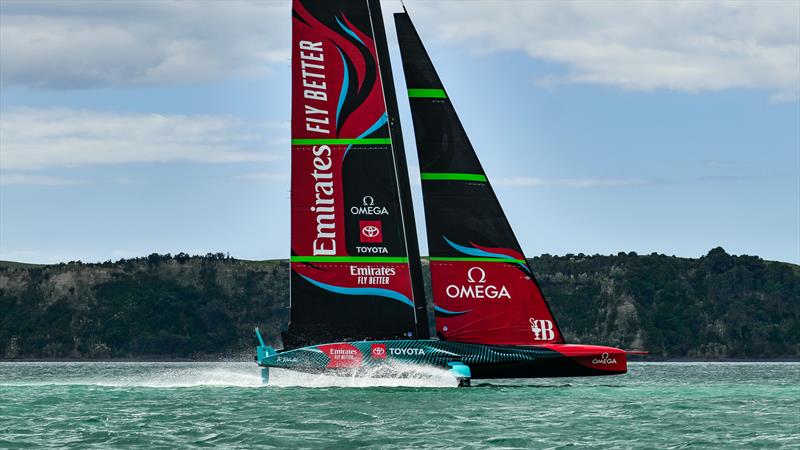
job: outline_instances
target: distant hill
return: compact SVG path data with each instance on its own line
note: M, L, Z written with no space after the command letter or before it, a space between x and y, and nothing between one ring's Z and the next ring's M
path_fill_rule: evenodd
M94 264L75 262L47 266L0 261L0 358L166 358L243 357L252 353L255 342L252 329L258 324L271 344L279 344L280 332L288 322L288 263L284 261L242 261L218 253L201 256L153 254L147 257ZM592 255L539 256L529 261L568 341L646 349L659 358L800 358L800 267L792 264L766 261L754 256L732 256L717 247L698 260L653 254L620 253L614 256Z
M0 260L0 269L5 268L9 268L13 269L20 268L40 268L48 266L44 264L37 264L8 261Z

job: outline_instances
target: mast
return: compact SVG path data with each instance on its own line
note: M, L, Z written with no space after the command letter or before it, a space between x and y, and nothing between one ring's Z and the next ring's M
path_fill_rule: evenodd
M378 54L378 59L389 121L389 130L393 146L393 152L398 181L402 219L404 226L414 300L417 326L416 332L418 339L426 339L430 337L427 303L423 283L421 261L407 164L396 94L384 24L379 0L368 0Z

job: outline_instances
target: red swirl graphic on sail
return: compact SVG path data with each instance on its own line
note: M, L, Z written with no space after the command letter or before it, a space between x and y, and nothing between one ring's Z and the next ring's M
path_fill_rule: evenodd
M293 78L292 136L296 139L301 138L315 139L324 138L358 138L385 115L385 105L381 86L374 40L351 21L344 13L332 14L332 23L339 29L333 29L310 13L300 1L294 1L294 26L293 41L295 73L301 74ZM323 122L309 122L308 119L317 119ZM340 115L338 125L336 119L337 110Z

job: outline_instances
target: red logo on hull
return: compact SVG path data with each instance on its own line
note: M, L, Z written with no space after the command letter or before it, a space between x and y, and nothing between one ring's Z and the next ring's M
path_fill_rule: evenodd
M371 349L371 354L373 359L386 359L387 357L386 344L372 344Z
M362 360L362 354L355 346L348 344L340 343L342 344L330 344L318 346L316 347L327 355L329 359L328 368L340 368L357 367L361 366Z

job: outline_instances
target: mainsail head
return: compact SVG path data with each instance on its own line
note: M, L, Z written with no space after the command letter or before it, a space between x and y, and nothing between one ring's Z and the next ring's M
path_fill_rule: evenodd
M563 342L562 336L497 198L435 69L408 15L394 14L415 131L421 174L430 259L431 280L437 332L444 339L463 342L490 344L526 345Z

